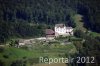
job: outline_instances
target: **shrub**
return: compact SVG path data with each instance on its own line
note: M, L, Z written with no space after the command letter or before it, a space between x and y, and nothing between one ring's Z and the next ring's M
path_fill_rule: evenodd
M1 59L0 62L0 66L4 66L4 63Z
M20 60L15 60L17 61L13 61L11 65L12 66L26 66L26 61Z
M4 48L2 47L0 47L0 53L4 52Z
M5 55L7 54L3 55L4 58L9 58L9 55Z

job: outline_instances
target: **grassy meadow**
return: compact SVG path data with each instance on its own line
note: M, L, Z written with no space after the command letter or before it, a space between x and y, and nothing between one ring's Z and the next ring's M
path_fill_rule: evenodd
M5 65L3 66L11 66L12 65L13 66L13 63L19 63L20 61L23 62L19 64L22 64L24 61L26 65L27 66L33 65L34 66L34 64L37 66L36 64L39 64L39 57L44 57L53 58L57 57L55 58L59 57L57 58L62 57L66 57L70 55L68 54L74 54L76 51L76 49L74 45L73 44L61 45L61 44L56 42L52 42L52 44L49 44L45 42L44 43L40 42L36 42L38 43L28 46L23 46L19 48L11 47L7 46L3 47L0 47L0 63L3 64ZM17 66L21 66L22 65L18 65L14 64Z

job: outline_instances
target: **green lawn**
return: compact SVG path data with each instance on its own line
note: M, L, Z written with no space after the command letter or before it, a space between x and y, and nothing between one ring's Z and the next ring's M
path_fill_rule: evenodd
M91 35L94 37L100 36L100 33L92 32L90 32L90 36Z
M25 57L28 58L34 58L39 56L40 54L29 51L17 48L9 47L10 48L6 47L5 47L3 52L0 52L0 60L2 60L4 62L5 66L10 66L10 63L15 60L21 59Z
M60 45L58 42L58 44L54 42L53 44L47 45L49 44L43 45L40 43L39 45L38 43L35 45L30 47L31 49L32 50L27 49L23 48L25 49L21 48L9 47L4 46L6 47L2 47L5 48L1 51L0 52L0 60L4 62L5 66L10 66L11 63L16 60L21 60L19 59L24 60L24 58L28 58L26 59L33 58L38 58L42 56L43 57L53 57L51 58L58 57L65 57L65 53L70 54L68 53L72 54L76 52L76 49L74 45L72 44L64 45Z

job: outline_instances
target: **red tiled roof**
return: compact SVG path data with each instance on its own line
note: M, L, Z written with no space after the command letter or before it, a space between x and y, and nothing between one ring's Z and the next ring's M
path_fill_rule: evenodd
M46 34L51 35L55 33L52 29L46 29L45 32Z

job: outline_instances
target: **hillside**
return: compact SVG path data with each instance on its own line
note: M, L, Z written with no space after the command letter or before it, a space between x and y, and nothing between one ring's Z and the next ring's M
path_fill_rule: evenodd
M100 24L100 1L98 0L0 0L0 62L0 66L25 66L27 64L26 66L29 66L35 64L38 66L40 65L41 66L41 64L37 65L38 58L41 55L45 57L55 57L70 56L76 58L77 56L82 57L87 57L87 56L91 57L91 56L95 57L95 63L93 64L89 63L91 64L82 63L78 64L76 62L68 64L71 66L75 65L76 66L100 66ZM40 37L45 36L44 30L48 28L54 28L54 25L59 23L65 23L66 26L70 26L74 28L75 32L73 37L66 37L65 40L69 40L72 44L66 45L59 45L59 43L53 44L46 43L46 45L42 45L43 43L38 41L36 44L36 46L15 48L15 47L8 45L6 48L6 45L3 45L8 43L12 40L10 39L16 39L20 38L25 39ZM1 46L4 46L3 49ZM63 52L63 54L59 53L62 52ZM62 64L61 65L65 65L66 64ZM76 60L77 59L73 60L76 61ZM60 65L60 64L59 64L56 66ZM44 63L43 66L45 65ZM39 46L38 43L39 42Z
M99 7L100 5L98 3L100 2L97 0L85 0L87 1L81 0L49 0L51 1L47 0L9 0L11 1L5 0L0 0L0 43L3 43L9 39L14 38L28 38L35 37L44 36L43 30L45 30L45 28L52 28L55 24L60 23L64 23L68 26L76 27L75 21L74 21L72 17L77 14L81 14L83 17L83 22L82 20L84 27L85 27L89 30L100 33L100 29L99 14ZM38 32L42 34L37 34ZM42 26L40 25L41 23L42 25ZM31 26L34 25L36 26Z
M69 54L73 54L76 53L76 49L74 45L72 44L65 45L61 45L61 44L56 42L52 42L52 43L50 46L49 43L45 42L38 41L36 44L32 44L31 46L23 46L19 48L6 46L2 47L0 45L0 66L25 66L23 65L28 66L42 66L46 65L44 66L54 65L54 66L59 64L54 64L55 63L48 64L47 62L47 65L44 61L43 63L39 62L41 60L38 58L42 57L47 58L55 58L66 57L67 55L67 58ZM60 63L60 66L61 65L63 66L67 65L64 63ZM46 45L43 45L44 44Z

